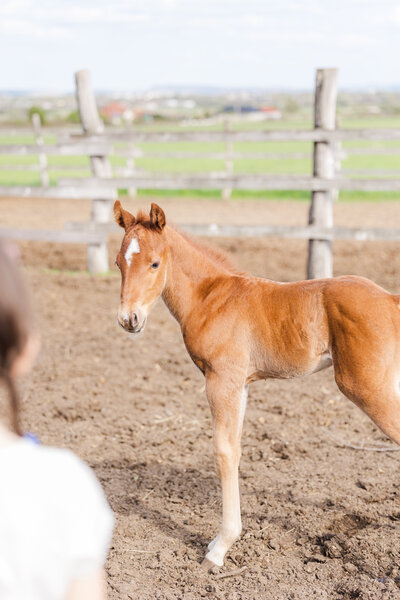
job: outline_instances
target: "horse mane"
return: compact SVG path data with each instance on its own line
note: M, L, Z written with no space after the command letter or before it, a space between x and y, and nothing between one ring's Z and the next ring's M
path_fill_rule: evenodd
M229 256L223 251L213 246L194 238L185 232L180 231L177 227L173 228L189 243L203 254L216 265L222 267L232 275L244 275L244 272L240 271Z

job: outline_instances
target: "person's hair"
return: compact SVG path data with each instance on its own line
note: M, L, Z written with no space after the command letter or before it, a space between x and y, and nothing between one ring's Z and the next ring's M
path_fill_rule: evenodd
M14 379L12 373L12 367L15 360L24 349L29 338L31 326L30 310L27 291L22 277L13 256L13 247L0 242L0 378L5 384L8 389L10 401L13 429L17 434L22 435L19 417L19 399Z

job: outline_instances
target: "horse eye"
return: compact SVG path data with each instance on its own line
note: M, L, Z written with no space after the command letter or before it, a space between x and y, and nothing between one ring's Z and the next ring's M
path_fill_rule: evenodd
M156 261L151 264L151 268L156 269L159 267L160 263L159 261Z

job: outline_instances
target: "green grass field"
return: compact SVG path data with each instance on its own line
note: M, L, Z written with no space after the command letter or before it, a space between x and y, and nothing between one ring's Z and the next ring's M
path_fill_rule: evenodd
M310 175L312 171L312 144L305 142L247 142L233 144L233 152L307 153L311 158L295 159L291 158L269 159L235 159L234 164L234 173L290 175ZM342 161L343 175L353 177L395 177L396 174L376 174L373 170L386 169L400 172L400 141L396 142L355 140L343 143L343 151L370 148L376 150L392 149L399 152L391 155L373 154L352 154ZM209 172L224 172L224 161L205 158L159 158L143 157L135 160L135 166L138 170L156 174L161 173L197 174ZM0 185L9 186L40 186L40 176L37 171L23 170L16 170L15 166L26 166L38 164L37 155L22 155L2 154L0 158ZM50 171L51 184L55 185L60 177L90 177L89 158L84 156L48 156L48 165L56 168ZM224 152L224 143L207 143L179 142L177 143L145 143L137 146L145 152L172 152L177 151L200 152ZM349 120L341 119L341 128L400 128L400 118L375 117ZM232 129L304 129L311 128L311 123L306 120L289 120L273 122L253 123L232 123ZM309 192L294 191L269 192L265 191L255 192L250 190L233 192L232 199L248 197L309 200ZM400 200L400 192L340 192L340 201L361 201ZM217 190L177 190L171 191L145 190L138 193L145 195L177 195L187 197L200 196L215 197L221 193ZM19 145L36 143L33 135L2 135L0 129L0 145L10 144ZM155 123L138 127L140 131L176 130L178 126ZM180 127L179 131L190 131L219 130L221 125L202 127ZM126 167L126 158L116 155L111 157L111 162L114 167ZM371 174L353 174L346 172L353 169L370 170ZM55 138L44 131L44 142L50 144L55 142Z

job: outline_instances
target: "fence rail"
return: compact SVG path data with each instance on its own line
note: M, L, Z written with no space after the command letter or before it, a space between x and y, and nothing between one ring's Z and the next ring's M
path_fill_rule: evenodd
M0 227L0 238L6 238L15 240L26 241L55 242L68 243L75 243L99 245L104 243L104 232L100 231L92 230L85 228L83 229L45 230L10 228Z
M39 153L43 153L47 155L74 156L85 155L89 156L95 153L109 154L112 150L111 146L102 142L93 141L89 143L84 141L80 142L57 144L45 144L39 147L33 144L18 145L10 144L4 144L0 145L0 154L5 155L39 155Z
M94 184L86 187L68 186L49 187L31 186L0 186L0 197L40 198L59 199L93 199L93 197L104 197L108 200L115 200L118 196L117 191L113 188L107 189L101 186Z
M339 189L346 190L375 191L400 191L400 180L384 179L366 179L326 178L299 176L287 176L237 175L228 177L219 173L209 173L205 175L198 175L184 176L176 174L164 177L158 176L115 177L108 179L82 178L66 178L60 179L60 185L65 186L97 187L101 189L126 189L133 185L143 189L165 189L169 190L190 189L221 189L227 186L237 190L291 190L314 191L335 190Z
M385 241L400 241L400 229L388 228L358 228L338 227L326 228L311 226L280 226L250 225L233 225L210 223L212 224L183 224L179 229L199 236L212 237L270 237L303 239L307 240L311 239L328 240ZM102 234L119 233L121 228L112 222L99 224L90 224L89 230ZM67 230L79 232L88 230L87 224L78 222L67 222L65 226Z
M71 156L90 155L95 151L103 155L114 155L132 158L149 158L203 159L226 160L226 152L222 151L215 152L211 151L150 151L135 147L131 150L116 146L116 140L96 142L87 142L84 137L82 142L69 143L65 140L58 144L44 144L40 151L50 155ZM312 152L247 152L231 151L231 159L289 159L297 160L313 158ZM360 147L340 149L339 157L343 159L355 155L400 155L400 146L392 148L371 147L366 148ZM39 148L34 144L8 144L0 144L0 155L39 155ZM358 139L349 135L354 129L340 131L345 133L349 140ZM131 142L139 143L134 129L131 134ZM9 165L9 170L15 170L16 165ZM23 130L22 133L30 133L30 131ZM180 138L175 141L187 141ZM211 142L210 138L202 141ZM177 136L182 134L177 132ZM295 141L291 139L285 141Z
M322 128L308 129L262 130L237 131L233 130L225 131L189 131L147 132L127 130L109 131L100 136L96 135L75 134L70 137L75 141L84 139L92 143L97 142L101 144L105 142L111 143L135 140L135 143L166 142L262 142L322 142L331 143L337 141L359 140L400 141L400 130L383 128L375 129L337 129L332 131Z

